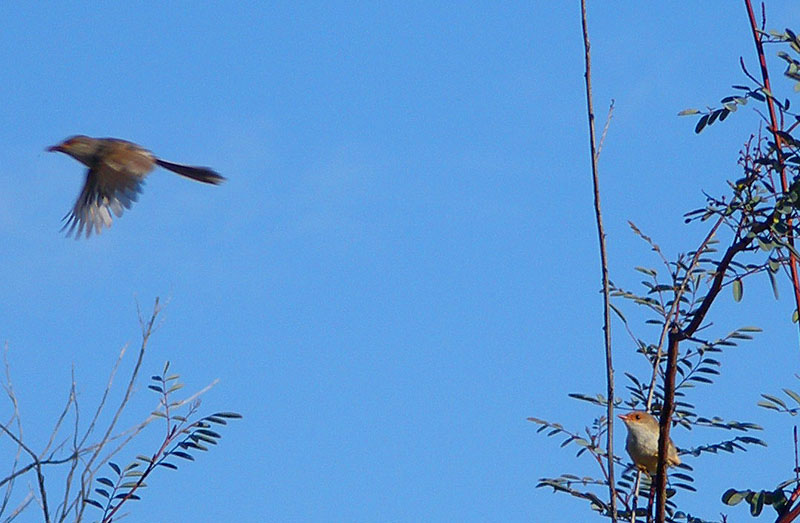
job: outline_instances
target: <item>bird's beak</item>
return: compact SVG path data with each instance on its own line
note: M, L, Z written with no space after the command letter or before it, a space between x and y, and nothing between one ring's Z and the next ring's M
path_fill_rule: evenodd
M63 147L60 144L58 145L51 146L45 149L48 152L62 152L64 151Z
M628 414L621 414L617 417L624 421L626 421L628 418Z

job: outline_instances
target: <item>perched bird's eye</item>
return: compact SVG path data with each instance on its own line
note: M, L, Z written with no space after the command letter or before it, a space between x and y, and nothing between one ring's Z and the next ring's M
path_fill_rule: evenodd
M640 420L641 419L641 415L638 413L634 415L634 417L636 420Z

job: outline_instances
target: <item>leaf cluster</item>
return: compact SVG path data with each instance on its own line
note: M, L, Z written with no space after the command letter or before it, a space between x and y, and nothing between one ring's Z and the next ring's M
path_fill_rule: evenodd
M728 489L722 496L723 503L730 506L734 506L744 501L749 505L750 513L753 517L761 516L764 506L771 506L776 512L779 517L787 513L790 508L789 501L783 488L794 482L785 482L780 485L773 491L761 490L760 491Z
M218 444L221 434L212 429L213 425L224 426L232 419L241 419L241 415L234 412L219 412L192 420L200 406L200 399L187 402L183 400L173 401L170 395L184 387L179 381L180 375L168 373L170 364L166 361L161 375L153 375L148 388L160 396L158 409L151 416L163 419L166 425L166 435L158 449L151 456L140 454L130 463L123 468L114 462L108 462L112 474L97 478L98 487L94 491L97 496L84 498L84 503L102 510L102 523L110 523L122 505L129 501L139 500L138 491L146 487L145 480L158 466L177 471L179 460L194 461L193 451L208 451L210 447ZM188 411L185 415L175 413L183 407Z

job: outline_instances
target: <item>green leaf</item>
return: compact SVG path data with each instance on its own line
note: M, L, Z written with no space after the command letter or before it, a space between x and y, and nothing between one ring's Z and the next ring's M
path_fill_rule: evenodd
M191 461L194 461L194 457L193 457L189 454L185 452L179 451L174 451L169 454Z
M241 414L233 412L219 412L214 414L213 415L213 416L218 417L232 419L240 419L243 417Z
M768 402L762 400L757 402L757 406L761 406L761 407L773 410L779 411L780 409L772 403Z
M109 462L109 466L114 470L117 475L118 475L121 473L121 469L120 468L117 464L113 462Z
M587 402L598 405L605 405L599 402L596 397L580 393L569 393L568 396L569 397Z
M695 128L695 133L698 134L701 132L706 125L709 119L710 114L705 114L707 115L702 116L698 122Z
M735 302L740 302L742 298L743 290L742 282L740 278L736 278L733 282L732 287L733 295Z
M755 493L750 502L750 511L752 516L755 517L759 516L763 509L764 501L764 491Z
M638 266L633 269L635 270L649 276L653 277L657 275L657 272L653 269Z
M800 405L800 395L790 389L784 388L783 391L789 396L797 403Z
M687 109L680 111L677 116L685 116L692 115L700 113L700 111L696 109Z
M762 394L762 397L784 408L788 408L784 401L777 397L770 395L766 394Z
M724 493L722 497L722 502L727 505L732 506L736 505L745 499L746 493L749 491L741 491L741 492L731 488Z
M766 447L767 443L760 439L749 436L741 436L737 438L738 440L748 444L755 444Z
M215 445L218 443L216 439L206 436L199 434L193 434L191 437L195 442L200 441L202 441Z
M779 292L776 279L773 271L771 269L765 272L767 273L773 292L773 294L776 300L779 299Z
M86 504L88 504L100 509L103 510L104 507L98 502L89 498L86 498L82 501Z
M102 484L113 488L114 486L114 482L113 482L109 479L105 477L97 478L97 482Z
M755 326L745 326L737 329L738 331L745 332L762 332L763 330L762 328Z
M219 433L206 429L198 429L195 433L200 434L214 438L221 438L221 436Z

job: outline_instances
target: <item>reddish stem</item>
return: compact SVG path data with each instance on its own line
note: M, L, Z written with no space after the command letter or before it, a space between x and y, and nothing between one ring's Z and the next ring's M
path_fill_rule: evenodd
M758 56L763 83L763 88L768 91L766 98L770 119L770 130L773 134L780 174L782 191L787 193L788 183L782 149L783 141L779 133L780 129L774 102L761 35L758 28L751 0L744 0L747 10L751 28ZM793 250L790 250L790 270L794 289L796 310L800 313L800 277L798 273L798 261ZM787 237L789 245L794 247L794 242L792 230L792 221L790 217L787 221L788 229ZM797 326L800 330L800 321Z

